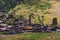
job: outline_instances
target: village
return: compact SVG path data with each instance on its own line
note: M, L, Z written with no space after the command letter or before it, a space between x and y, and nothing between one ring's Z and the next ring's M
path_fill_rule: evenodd
M57 24L57 18L53 18L52 20L52 24L50 25L38 24L32 24L31 19L32 18L30 14L29 19L30 20L25 20L24 21L23 16L19 15L21 16L17 19L15 17L14 19L15 11L11 14L7 16L5 12L3 11L1 12L0 13L0 32L7 32L7 34L15 34L19 33L32 32L60 32L60 29Z

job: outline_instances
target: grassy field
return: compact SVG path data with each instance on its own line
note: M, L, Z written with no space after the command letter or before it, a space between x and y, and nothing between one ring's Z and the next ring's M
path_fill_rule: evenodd
M59 33L55 32L53 33L28 33L20 34L8 35L0 35L0 40L60 40L60 31Z

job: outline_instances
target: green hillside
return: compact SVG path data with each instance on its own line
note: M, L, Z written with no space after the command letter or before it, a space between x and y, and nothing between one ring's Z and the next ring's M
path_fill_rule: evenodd
M16 11L16 15L23 15L24 18L25 18L26 20L28 20L30 13L36 13L34 14L34 18L32 19L32 23L38 23L38 24L41 24L41 22L38 21L42 20L42 16L44 16L45 17L46 13L47 15L50 14L50 11L49 11L51 7L51 3L48 2L41 2L41 1L39 1L36 3L35 1L31 2L32 3L32 5L27 1L28 2L22 3L22 4L17 4L16 7L13 8L13 9L10 9L10 11L8 12L8 14L12 13L15 10ZM44 22L46 24L46 22L47 20ZM37 19L40 19L40 20ZM35 2L35 3L34 2ZM33 4L34 3L34 4ZM47 19L47 18L46 18ZM45 19L44 20L45 20ZM36 22L35 22L36 21Z
M41 24L40 20L42 20L42 16L45 16L43 17L44 24L52 24L52 18L54 18L54 16L52 15L51 10L53 4L58 3L59 0L45 0L43 1L43 0L0 0L0 11L5 11L7 14L10 14L13 13L14 10L16 11L15 13L16 13L17 16L16 16L16 19L19 15L22 15L24 17L24 19L28 20L28 17L30 15L30 13L36 13L34 14L34 18L32 19L32 23L37 23L37 24ZM59 17L56 17L59 18ZM50 14L51 14L51 15ZM51 15L52 15L52 16ZM38 20L39 19L39 20ZM60 20L60 19L59 19ZM58 21L59 22L59 21Z

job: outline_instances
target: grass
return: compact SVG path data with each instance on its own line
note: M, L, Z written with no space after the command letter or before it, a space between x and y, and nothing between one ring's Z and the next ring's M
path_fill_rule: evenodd
M12 35L0 35L0 40L60 40L60 32L56 32L52 33L30 33L18 34L14 35L16 34Z

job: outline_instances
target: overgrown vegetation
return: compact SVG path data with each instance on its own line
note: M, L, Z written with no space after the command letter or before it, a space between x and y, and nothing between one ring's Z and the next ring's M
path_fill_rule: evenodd
M19 5L19 4L16 5L16 7L13 8L13 9L10 9L10 11L8 12L8 14L12 13L14 10L16 11L16 15L20 16L19 15L22 15L23 14L23 16L27 21L29 18L30 13L34 13L34 18L32 18L32 23L42 24L39 22L38 18L39 18L40 15L40 20L42 20L42 16L44 16L43 14L49 14L50 12L47 10L51 8L51 4L49 2L42 2L38 0L35 0L35 1L34 0L30 0L30 1L24 0L24 2L22 2L22 4ZM36 1L39 1L36 3ZM31 1L31 2L30 2ZM37 14L37 15L36 15ZM35 22L36 21L36 22Z
M24 19L28 20L30 18L28 17L30 15L31 12L36 13L34 14L34 19L32 19L32 23L37 23L37 24L41 24L41 22L38 19L40 17L40 20L42 20L42 16L44 16L44 22L43 22L44 24L48 24L50 22L51 25L51 22L50 19L52 17L53 18L53 16L49 17L50 15L47 14L50 14L50 9L52 6L51 6L52 4L49 2L53 0L0 0L0 11L4 11L7 12L9 14L13 13L14 10L16 11L15 13L17 14L15 16L16 16L16 18L18 18L18 15L22 15L24 17ZM59 0L55 0L55 1L59 1ZM42 2L45 1L45 2ZM38 14L36 15L36 14ZM37 16L37 15L39 15ZM49 18L49 19L48 19ZM49 20L49 21L48 21ZM35 21L36 21L36 22Z

